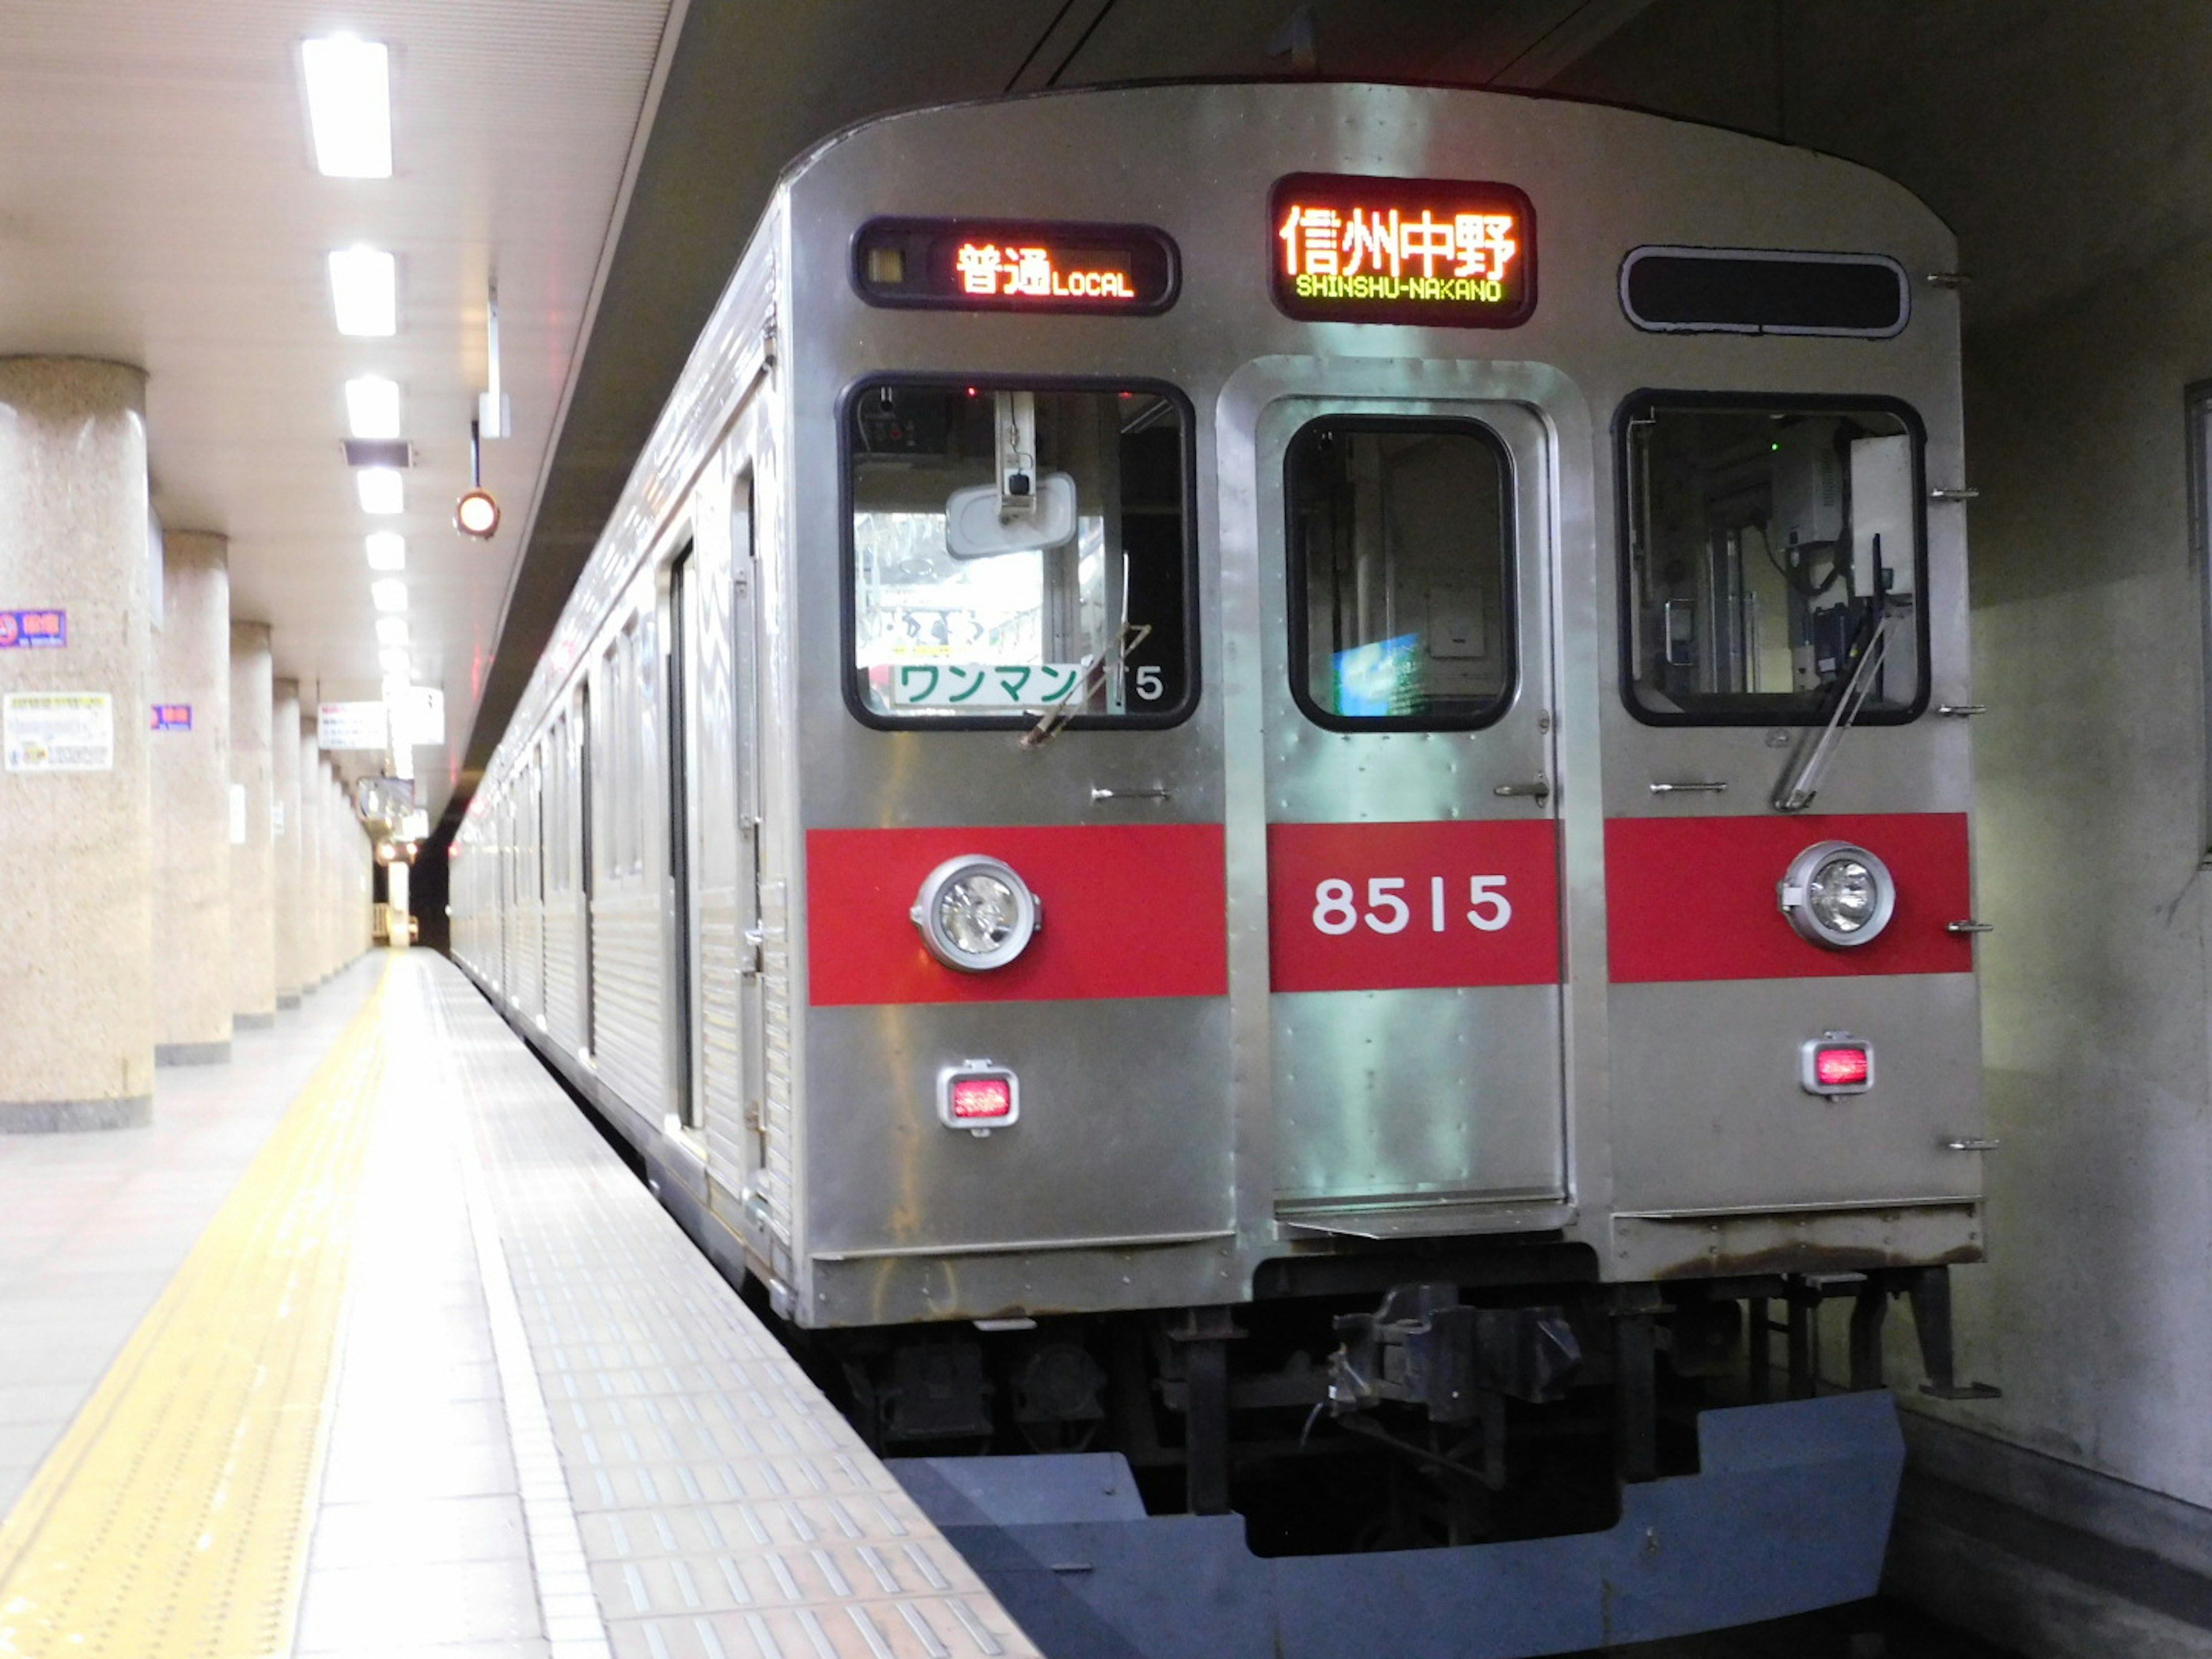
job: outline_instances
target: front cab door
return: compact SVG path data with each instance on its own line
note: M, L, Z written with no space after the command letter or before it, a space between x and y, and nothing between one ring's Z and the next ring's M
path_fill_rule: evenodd
M1519 404L1430 400L1284 398L1266 409L1256 435L1261 596L1268 620L1263 697L1277 1220L1292 1231L1377 1237L1559 1225L1565 1215L1556 761L1553 716L1553 579L1545 428Z

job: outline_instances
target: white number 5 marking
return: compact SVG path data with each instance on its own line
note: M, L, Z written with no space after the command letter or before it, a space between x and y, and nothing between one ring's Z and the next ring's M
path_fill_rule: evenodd
M1406 886L1404 878L1373 878L1367 884L1367 902L1370 910L1364 919L1367 926L1378 933L1395 934L1407 927L1410 915L1408 905L1395 891ZM1376 912L1386 908L1392 913L1392 919L1387 921L1378 920Z
M1468 921L1480 931L1488 932L1500 931L1510 922L1513 907L1502 890L1508 878L1502 875L1470 877L1470 902L1473 908L1468 912Z

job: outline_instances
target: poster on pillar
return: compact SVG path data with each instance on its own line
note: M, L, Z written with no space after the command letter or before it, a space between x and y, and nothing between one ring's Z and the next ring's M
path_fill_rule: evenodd
M105 692L7 693L0 702L0 744L3 744L7 773L76 773L110 771L114 766L114 738L112 696Z

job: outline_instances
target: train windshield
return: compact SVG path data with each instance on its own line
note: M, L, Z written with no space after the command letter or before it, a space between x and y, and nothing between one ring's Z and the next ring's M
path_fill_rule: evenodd
M1079 724L1163 724L1186 713L1191 681L1188 657L1187 420L1179 401L1160 392L898 384L868 386L854 398L847 435L852 520L853 667L858 704L872 720L933 724L1030 723L1058 713Z
M1630 405L1623 428L1628 699L1638 717L1658 724L1812 723L1827 720L1857 681L1866 697L1854 719L1872 725L1911 719L1927 682L1918 428L1899 406L1660 396Z
M1490 724L1509 706L1516 679L1510 467L1502 443L1475 422L1337 416L1314 422L1299 431L1287 454L1292 690L1307 716L1334 728L1465 728Z

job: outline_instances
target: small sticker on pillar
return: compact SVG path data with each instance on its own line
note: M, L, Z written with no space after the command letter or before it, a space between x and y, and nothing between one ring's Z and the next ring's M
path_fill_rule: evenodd
M59 609L0 611L0 648L48 648L66 647L68 641L66 612Z
M192 707L187 703L156 703L152 708L152 730L158 732L189 731L192 729Z

